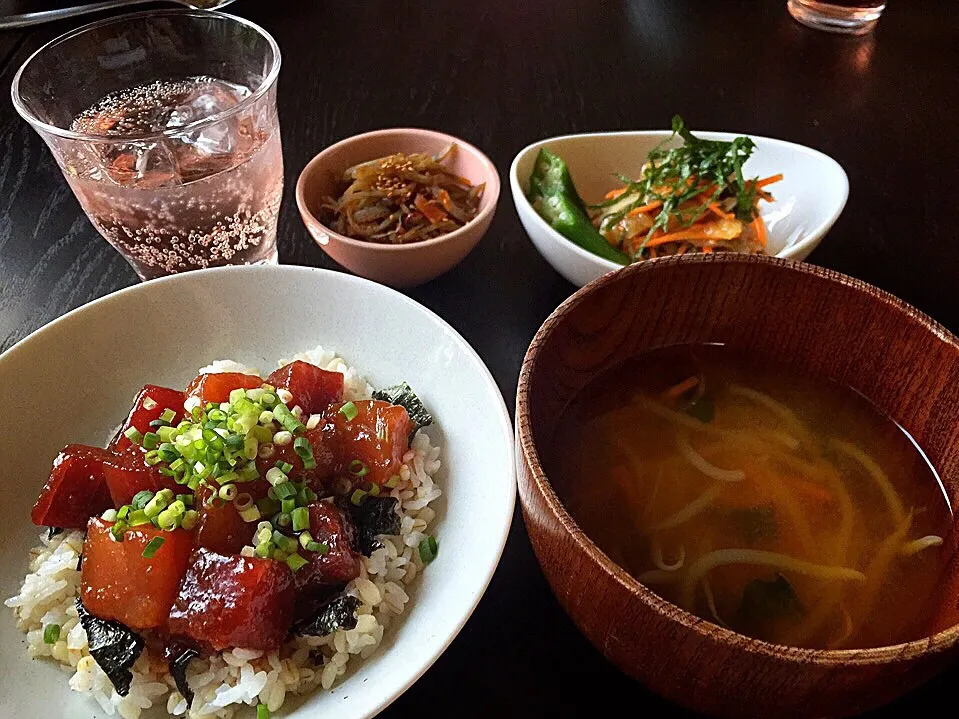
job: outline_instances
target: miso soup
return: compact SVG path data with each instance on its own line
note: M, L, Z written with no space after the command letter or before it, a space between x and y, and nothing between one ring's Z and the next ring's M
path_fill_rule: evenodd
M648 352L607 371L581 390L564 412L546 458L547 469L571 515L606 554L657 594L701 617L744 634L780 644L814 648L866 648L926 637L939 602L937 588L954 550L951 509L935 470L905 430L853 390L744 355L719 345L685 345Z

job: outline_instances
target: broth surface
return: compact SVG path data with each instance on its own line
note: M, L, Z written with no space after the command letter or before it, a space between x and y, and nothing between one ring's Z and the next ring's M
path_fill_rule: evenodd
M746 356L720 345L687 345L661 349L640 355L602 374L581 390L564 412L545 460L560 495L575 520L608 556L660 596L704 618L750 636L781 644L815 648L865 648L918 639L929 634L939 602L937 589L954 551L951 510L936 472L907 433L855 391Z

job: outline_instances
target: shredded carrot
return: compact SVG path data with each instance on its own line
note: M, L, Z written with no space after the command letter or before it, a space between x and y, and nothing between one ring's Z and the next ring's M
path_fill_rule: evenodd
M712 245L705 245L702 250L704 254L709 254L713 252L713 248Z
M718 203L712 203L707 208L718 216L723 219L732 219L733 215L725 212L719 207Z
M756 234L758 242L762 248L766 247L768 238L766 228L764 222L761 217L757 215L752 224L753 229Z
M707 241L715 238L703 230L698 230L693 227L688 229L667 233L654 237L645 243L645 247L650 248L658 246L663 244L682 240L693 241Z
M817 483L807 479L796 477L791 477L789 481L790 486L803 495L807 500L821 504L828 505L834 505L836 502L836 498L831 491Z
M656 258L658 255L656 248L652 248L649 252L649 256L652 260L652 258Z
M756 181L755 186L757 188L761 188L766 186L777 182L783 179L783 173L778 173L780 174L773 175L760 180Z
M685 254L688 250L688 245L683 244L685 245L681 245L675 254L678 256Z
M605 195L604 199L609 200L614 199L625 193L628 187L622 187L610 191Z
M443 209L428 201L424 198L422 194L417 194L414 200L415 207L428 219L431 224L437 224L446 218L446 213Z
M635 208L627 213L628 216L634 216L645 213L658 208L662 206L662 201L656 200L656 201L640 207Z
M438 194L439 194L439 198L442 205L448 213L450 211L453 203L450 195L448 191L444 189L441 189Z
M698 385L700 381L699 377L694 375L689 377L668 389L663 396L669 399L676 399Z

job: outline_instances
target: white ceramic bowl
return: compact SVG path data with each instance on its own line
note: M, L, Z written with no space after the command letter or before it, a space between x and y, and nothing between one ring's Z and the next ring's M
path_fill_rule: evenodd
M49 324L0 355L0 455L3 459L4 532L0 533L0 593L5 598L15 594L27 569L28 549L36 543L39 530L30 523L29 512L58 450L67 442L100 443L111 428L124 418L134 393L146 382L183 387L199 368L218 358L230 358L266 370L282 357L322 344L362 371L375 387L408 380L437 419L430 438L442 446L443 467L437 475L445 494L437 503L438 558L414 582L408 612L388 630L380 650L328 693L320 689L304 700L287 701L281 715L290 719L325 716L369 717L381 710L419 678L450 643L478 603L499 560L513 514L515 491L511 424L501 394L483 362L462 337L434 313L389 288L342 273L292 266L227 267L179 275L133 286L82 307ZM94 699L70 692L66 675L51 660L31 661L11 611L0 605L0 715L26 717L54 716L75 719L103 716Z
M547 139L528 146L515 157L510 169L510 184L514 202L524 228L539 252L558 272L575 285L581 286L620 266L584 250L553 229L540 217L526 198L529 177L540 149L546 147L566 161L576 188L586 203L600 201L607 191L621 185L615 174L637 176L650 151L672 136L670 131L639 131L570 135ZM760 203L761 214L769 232L768 252L774 256L802 261L811 253L842 212L848 196L848 179L842 167L833 159L808 147L770 138L752 137L757 147L743 168L748 177L763 177L783 172L784 179L768 188L776 199L774 203ZM730 141L739 135L719 132L693 132L703 139Z

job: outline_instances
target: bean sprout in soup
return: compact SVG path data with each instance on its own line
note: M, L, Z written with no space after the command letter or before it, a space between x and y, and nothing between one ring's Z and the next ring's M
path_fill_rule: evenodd
M951 509L935 470L907 432L855 391L833 383L802 376L774 362L766 363L719 345L682 345L646 352L600 375L578 393L562 416L546 463L563 499L576 521L607 555L660 596L708 620L747 635L780 644L814 648L866 648L919 639L955 619L953 607L944 620L937 589L954 553Z

